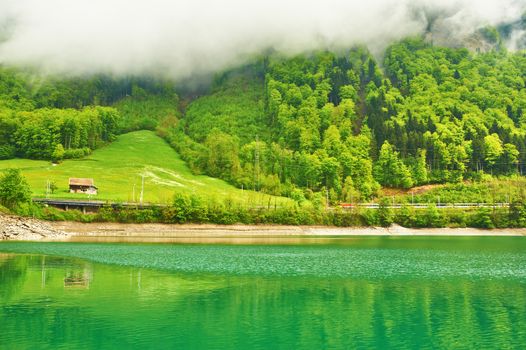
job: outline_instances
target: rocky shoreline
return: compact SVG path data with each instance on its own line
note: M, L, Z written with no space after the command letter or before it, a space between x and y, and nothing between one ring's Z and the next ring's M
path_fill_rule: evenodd
M48 223L38 220L2 214L0 212L0 240L13 240L28 241L50 239L58 239L67 237L69 235L63 231L58 230L54 228Z
M379 227L361 227L347 228L312 226L233 225L228 226L205 224L201 225L195 224L174 225L164 224L81 223L75 222L50 222L4 214L0 213L0 240L33 241L71 241L94 242L136 242L199 243L245 243L251 240L255 243L284 242L288 239L298 243L308 239L331 237L382 236L526 236L526 229L504 229L486 230L467 228L417 229L406 228L396 225L387 228Z

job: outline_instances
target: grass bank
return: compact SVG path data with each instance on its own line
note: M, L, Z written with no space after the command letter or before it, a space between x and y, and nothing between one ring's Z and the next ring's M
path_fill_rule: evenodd
M86 195L68 193L68 181L69 177L93 178L100 193L90 199L126 202L139 202L143 176L144 178L144 202L157 203L171 203L175 193L193 194L205 198L219 200L227 200L248 206L268 205L269 201L274 205L281 205L292 201L281 197L274 197L251 191L244 191L216 178L194 175L177 153L163 140L150 131L139 131L121 135L114 143L95 151L87 158L76 160L67 160L57 165L44 161L17 159L0 161L0 170L10 168L20 168L30 184L35 197L46 197L46 181L54 182L58 188L49 198L88 199Z

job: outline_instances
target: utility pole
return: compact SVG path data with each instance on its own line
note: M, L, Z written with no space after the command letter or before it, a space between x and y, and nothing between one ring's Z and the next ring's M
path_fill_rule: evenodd
M135 189L136 185L134 182L133 186L132 197L132 202L134 203L136 202L135 195Z
M330 205L329 202L329 195L328 180L326 175L325 181L326 179L325 183L326 187L325 185L326 193L326 209L328 210Z
M254 161L254 186L256 191L260 190L259 189L259 162L260 158L259 147L259 139L257 134L256 136L256 143Z
M140 194L140 204L142 207L143 202L144 186L144 173L142 176L142 177L141 193Z

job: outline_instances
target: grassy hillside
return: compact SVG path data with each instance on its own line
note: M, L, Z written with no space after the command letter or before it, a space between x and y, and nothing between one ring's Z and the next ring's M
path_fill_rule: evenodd
M169 203L176 192L193 193L202 197L222 200L229 199L237 203L241 202L250 205L260 205L269 203L270 196L259 193L237 189L223 181L209 177L193 175L177 153L163 140L150 131L138 131L119 136L114 143L96 151L89 157L79 160L68 160L54 167L50 162L20 159L0 161L0 170L8 168L20 168L29 182L36 197L45 197L47 179L53 182L59 187L50 198L68 198L87 199L86 195L68 193L68 178L73 177L82 177L93 178L99 189L99 195L92 199L122 201L138 201L141 188L141 176L145 176L144 195L144 202ZM287 199L273 197L272 202L281 203Z

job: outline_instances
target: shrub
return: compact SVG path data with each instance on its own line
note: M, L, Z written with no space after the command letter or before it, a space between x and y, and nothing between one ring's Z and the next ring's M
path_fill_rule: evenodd
M443 216L440 212L435 205L431 205L423 212L418 212L416 223L418 227L423 227L440 228L446 226L446 221Z
M362 212L362 214L363 220L366 226L378 226L379 222L377 210L373 209L367 209Z
M472 227L478 228L489 229L495 228L495 226L492 220L491 215L491 208L481 207L471 216L469 224Z
M58 163L64 158L65 152L64 147L60 143L56 145L56 146L52 153L51 158L53 162Z
M403 205L399 211L398 212L395 218L395 222L404 227L414 227L416 222L416 218L414 209L407 205Z
M390 226L393 222L394 220L393 211L391 207L390 209L390 202L388 198L385 197L381 199L378 211L378 220L381 226L386 227Z
M14 209L24 203L29 203L31 200L31 191L29 185L26 180L22 175L19 169L7 169L2 177L0 177L0 204L10 209Z
M174 196L173 203L172 205L174 210L173 215L173 222L178 223L185 223L191 219L191 210L192 202L190 196L185 194L177 193Z
M15 149L13 146L9 145L0 145L0 160L7 159L11 159L15 157Z
M89 155L91 153L91 149L89 148L79 148L77 149L69 149L65 150L63 155L63 159L77 159L82 158Z
M467 225L467 216L465 211L461 209L454 209L446 211L446 214L449 222L449 226L455 228L465 228Z
M525 203L521 201L515 201L510 204L508 217L509 215L509 225L512 227L526 227L526 203Z
M100 208L98 213L96 217L96 221L103 222L108 222L115 221L116 219L113 208L110 206L105 206L101 208Z

